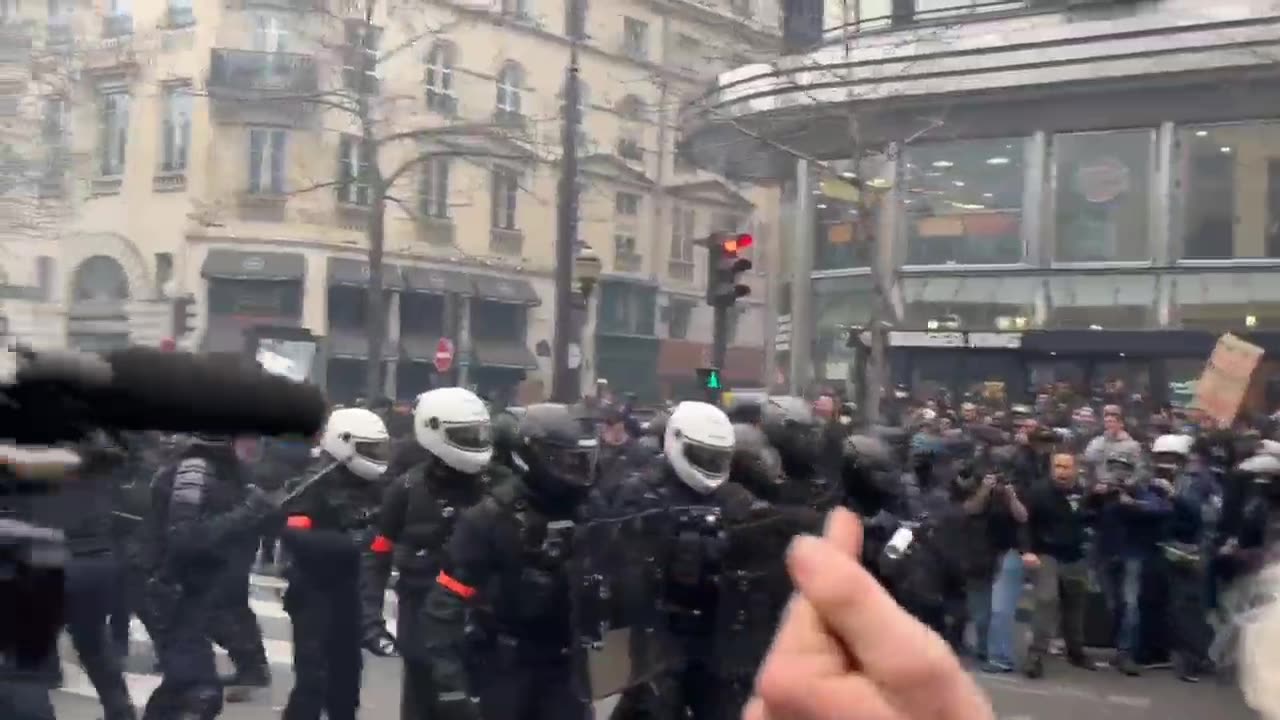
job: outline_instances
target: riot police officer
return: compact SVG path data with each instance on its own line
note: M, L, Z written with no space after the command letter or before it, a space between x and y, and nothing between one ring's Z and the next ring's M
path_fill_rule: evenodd
M821 454L825 441L822 426L809 404L802 398L791 396L771 397L763 408L763 429L766 437L777 451L787 480L781 501L789 504L806 505L825 512L839 503L839 486L824 474Z
M589 703L576 692L566 560L585 498L594 481L596 443L565 405L548 403L529 406L520 420L518 442L511 454L514 473L495 465L492 490L486 498L461 514L450 540L441 571L425 603L419 637L412 641L425 643L430 658L438 714L452 718L556 720L587 717ZM469 677L467 667L482 669Z
M163 678L147 703L143 720L211 720L221 712L224 694L218 677L209 629L216 592L222 587L230 567L223 549L257 533L266 520L279 510L280 496L245 483L229 437L192 436L173 467L159 474L153 483L152 515L147 519L153 571L147 583L144 601L156 634L153 640Z
M404 664L401 700L401 717L407 720L430 717L429 708L434 700L430 669L420 643L419 619L423 603L440 570L441 555L460 514L481 500L486 486L486 472L494 453L489 412L478 396L465 389L452 387L432 390L420 396L413 415L413 440L421 450L423 461L395 480L385 494L372 548L365 599L365 618L380 614L386 580L393 560L400 573L396 588L399 612L398 632ZM380 631L381 623L372 623L365 630ZM366 636L366 645L379 639Z
M293 490L299 496L290 503L288 517L279 538L287 557L285 607L293 623L295 684L282 715L283 720L319 720L322 712L331 720L354 720L359 703L363 622L360 610L361 554L370 552L374 520L383 489L378 482L388 466L390 438L383 420L371 411L358 408L334 410L327 421L320 445L324 475L309 488Z
M757 659L763 656L776 621L774 597L779 608L789 589L780 561L781 551L795 528L796 517L778 512L730 478L735 448L735 429L721 409L703 402L682 402L668 418L663 445L663 460L651 473L637 479L617 510L620 514L632 514L656 507L665 510L666 520L658 562L665 570L654 601L665 611L664 630L670 632L680 658L657 660L667 666L654 681L629 688L614 711L613 720L640 717L690 717L700 720L736 718L749 695ZM753 616L753 608L767 607L762 616Z

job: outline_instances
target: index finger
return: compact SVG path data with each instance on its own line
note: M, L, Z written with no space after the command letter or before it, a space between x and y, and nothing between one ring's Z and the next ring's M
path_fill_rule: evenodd
M936 680L935 673L958 669L958 662L944 641L900 607L875 579L851 557L828 541L809 538L798 539L788 557L788 565L798 590L815 611L823 625L835 635L863 672L877 682L900 687Z

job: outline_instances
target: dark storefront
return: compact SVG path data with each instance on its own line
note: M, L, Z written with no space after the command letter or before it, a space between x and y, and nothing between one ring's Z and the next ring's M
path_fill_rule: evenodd
M365 381L368 353L367 327L368 309L369 264L361 260L334 257L328 259L327 278L328 356L326 378L326 391L335 402L350 402L365 395ZM397 265L385 264L383 268L383 283L384 291L383 312L391 305L392 294L404 288L402 271ZM388 328L382 354L384 359L383 378L386 371L385 361L394 359L397 353Z
M541 300L530 282L520 278L508 278L485 275L472 275L475 294L471 302L470 322L471 354L469 358L469 381L480 394L495 398L512 398L517 385L525 379L527 373L538 369L537 359L527 346L527 317L529 308L541 305Z
M1094 396L1105 383L1120 380L1129 393L1140 394L1152 405L1174 399L1172 388L1198 378L1219 336L1216 332L1195 330L1032 330L1024 332L967 332L891 331L890 365L893 384L905 386L921 396L947 390L955 397L980 390L987 384L998 384L1011 402L1030 402L1035 389L1051 383L1066 382L1079 392ZM1270 357L1280 353L1280 332L1239 333L1245 339L1262 347ZM1253 399L1259 406L1272 407L1280 397L1276 388L1259 386L1259 396ZM866 333L853 335L851 345L856 349L860 373L868 354Z
M432 388L456 384L458 377L458 363L442 375L435 370L434 363L436 349L440 339L446 337L453 341L456 349L459 341L459 321L462 299L474 295L474 288L467 276L458 272L407 266L404 270L405 288L400 297L399 315L400 331L399 361L397 365L396 393L399 398L408 399Z
M208 323L201 347L202 352L243 353L245 346L245 329L256 326L301 327L306 267L305 255L298 253L262 252L210 249L201 268L201 274L207 281Z
M598 291L600 295L598 317L596 323L596 378L608 380L610 390L617 394L635 393L642 402L654 402L660 398L660 389L655 369L658 365L659 341L655 332L656 296L658 288L649 284L615 278L602 278Z
M697 380L696 369L710 365L711 349L710 344L691 341L666 339L661 342L657 363L657 373L663 396L667 399L701 399L705 392ZM731 391L735 388L764 388L764 349L751 347L731 347L727 349L722 378L727 390Z

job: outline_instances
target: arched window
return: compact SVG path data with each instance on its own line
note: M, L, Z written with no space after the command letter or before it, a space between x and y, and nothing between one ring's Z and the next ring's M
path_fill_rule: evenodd
M108 256L98 255L84 260L76 269L73 276L72 295L74 302L119 302L129 299L129 285L126 272L117 260Z
M521 97L522 89L525 83L525 75L523 67L514 61L507 61L502 67L497 78L496 110L502 114L521 115Z
M439 112L451 114L456 111L456 97L454 92L453 71L456 58L456 47L452 42L441 40L433 44L427 54L425 65L425 79L426 101L429 109Z

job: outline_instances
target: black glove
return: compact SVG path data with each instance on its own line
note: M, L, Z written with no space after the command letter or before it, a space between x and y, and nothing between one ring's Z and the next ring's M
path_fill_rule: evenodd
M272 514L281 511L288 495L284 489L266 490L256 485L248 485L245 502L252 509L263 514Z
M398 657L399 654L396 643L396 638L388 631L384 629L366 638L363 644L365 650L378 657Z
M436 699L436 714L432 717L437 717L441 720L482 720L478 701L464 693L440 693Z

